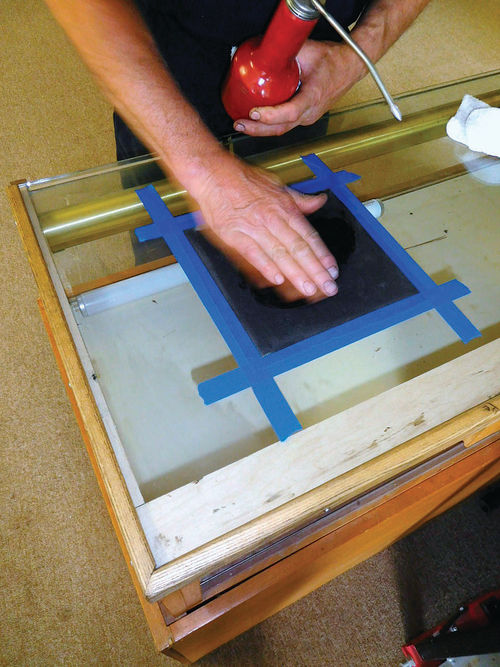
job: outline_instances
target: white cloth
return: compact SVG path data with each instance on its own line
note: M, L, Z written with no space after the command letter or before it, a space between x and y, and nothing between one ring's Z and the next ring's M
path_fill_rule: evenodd
M500 157L500 108L491 107L487 104L470 95L465 95L456 114L447 122L446 131L450 138L468 146L470 150Z

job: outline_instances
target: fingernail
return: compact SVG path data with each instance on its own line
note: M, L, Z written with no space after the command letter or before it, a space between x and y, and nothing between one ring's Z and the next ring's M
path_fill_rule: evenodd
M245 130L245 126L241 123L238 123L234 125L234 129L237 131L241 132Z
M278 274L275 275L274 280L275 284L279 285L284 283L285 279L283 275L278 273Z
M333 295L337 293L337 288L336 284L332 281L328 281L324 283L323 287L325 294L329 295Z
M305 294L309 296L312 296L316 291L316 287L313 283L309 281L305 281L303 285L303 289Z
M260 113L256 110L252 110L250 114L250 118L257 121L260 120Z
M338 267L334 266L329 269L328 270L329 273L334 280L338 279L339 273Z

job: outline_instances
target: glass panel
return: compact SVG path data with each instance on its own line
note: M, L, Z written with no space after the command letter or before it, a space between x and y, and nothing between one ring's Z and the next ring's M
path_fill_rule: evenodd
M229 350L166 246L148 257L134 246L130 230L148 220L132 187L154 181L176 215L190 205L164 179L153 158L141 159L29 184L28 190L44 233L53 250L53 256L105 398L146 501L273 443L276 438L250 389L208 407L198 397L197 384L236 366ZM332 113L328 120L328 134L345 136L349 150L329 161L363 177L351 187L360 200L383 199L386 207L381 222L438 284L455 277L470 287L472 293L456 303L483 333L482 338L464 346L435 312L429 312L280 376L277 382L305 428L498 337L500 312L499 257L500 161L473 153L443 136L412 135L411 142L402 137L385 146L380 153L356 151L353 137L362 135L368 126L383 127L390 117L384 103L375 103ZM499 89L500 73L402 96L398 102L406 116L443 104L458 103L465 92L478 95ZM56 244L63 218L70 234L83 232L89 239L88 226L92 222L93 240ZM231 137L226 140L231 150L245 139ZM264 156L269 165L278 151L272 151Z
M436 87L431 87L416 91L406 93L393 97L405 118L413 114L446 104L456 103L457 107L465 94L481 96L490 93L497 93L500 89L500 72L496 71L476 76L452 82ZM376 123L394 120L386 102L382 98L350 107L334 109L327 114L327 126L326 135L336 135L354 129L366 127ZM242 152L247 155L255 152L243 146L247 143L252 144L253 139L241 134L233 134L226 137L227 144L234 147L235 152ZM283 139L277 139L277 149L283 144ZM290 146L294 143L288 141L285 145Z
M147 501L272 443L276 438L250 389L205 407L197 393L198 383L235 367L232 355L189 284L174 284L171 289L156 291L140 299L83 318L79 310L76 319L145 500ZM431 311L277 377L277 383L305 428L497 338L500 332L500 286L498 282L500 235L497 216L500 209L500 169L496 165L386 200L382 223L438 284L456 277L471 289L471 294L456 303L484 335L465 346L436 312Z
M170 252L164 243L153 242L139 247L130 231L148 220L133 188L153 181L175 214L189 210L192 204L180 195L176 187L165 180L155 158L147 156L64 176L39 180L28 184L30 195L46 237L55 253L54 258L68 293L73 294L85 289L88 283L155 261L169 263ZM359 199L382 198L456 173L460 163L457 147L447 140L405 131L381 147L379 139L381 134L398 130L398 124L392 118L385 102L379 101L344 110L333 110L322 126L320 139L301 139L310 151L318 152L331 168L343 167L361 175L362 179L352 186ZM407 117L445 103L457 106L464 92L485 95L500 89L500 73L495 73L401 96L397 101ZM266 166L270 166L290 184L298 179L290 155L298 162L299 149L289 148L294 143L289 134L276 139L282 148L269 150L269 140L257 144L260 151L257 159ZM248 156L256 151L255 139L233 134L224 140L230 149ZM330 140L337 142L334 149L328 148Z
M252 392L248 390L210 406L204 405L197 392L197 383L235 366L229 350L190 285L182 284L132 302L86 317L77 316L80 330L92 360L96 374L115 422L143 496L148 501L274 442L276 438Z

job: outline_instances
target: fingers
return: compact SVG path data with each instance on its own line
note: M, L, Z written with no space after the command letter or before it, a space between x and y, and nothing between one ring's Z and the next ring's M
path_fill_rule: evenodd
M300 211L305 214L308 215L313 213L323 206L327 202L327 197L326 193L320 193L313 195L304 194L292 188L287 188L287 190L294 200Z
M306 219L297 219L292 225L295 230L306 240L320 261L323 267L328 270L332 278L336 279L339 274L338 265L334 256L322 240L319 234L310 224ZM305 195L290 188L289 191L299 209L305 214L311 214L317 210L326 203L327 196L324 192L317 195Z
M262 273L247 260L234 248L229 245L207 225L203 224L197 228L209 242L226 256L230 261L246 278L246 280L258 288L263 288L271 286L271 282L263 277Z
M310 124L309 118L306 121L306 114L310 111L309 96L299 92L292 100L275 106L257 107L251 110L250 115L250 119L238 119L233 126L236 131L243 132L251 136L281 136L295 127L299 125L306 125Z
M207 224L197 228L212 245L219 249L234 265L250 284L259 289L274 287L275 291L284 302L293 302L304 298L303 293L299 291L287 280L280 285L272 285L270 281L265 279L257 269L237 251L222 240ZM307 300L310 304L324 298L323 294L317 291L312 297L308 297Z
M246 264L254 267L271 285L283 285L287 280L302 296L322 298L336 294L338 269L335 259L303 214L317 210L325 201L324 195L307 196L287 190L267 174L232 158L214 170L212 179L203 193L203 201L199 201L201 212L206 223L222 243L221 249L238 265Z
M333 296L337 291L337 287L331 276L321 263L306 239L293 233L293 240L289 238L287 245L275 245L272 250L273 258L284 274L290 281L294 287L307 297L312 297L318 290L327 296ZM282 236L291 236L290 231Z
M289 101L273 106L256 107L250 111L250 118L255 121L259 121L268 125L289 124L293 126L299 123L303 115L309 108L309 100L307 95L301 90Z
M252 264L273 284L281 284L286 277L301 294L311 298L318 290L327 297L337 293L337 286L334 279L339 275L335 260L317 234L304 219L305 226L300 215L293 215L290 220L276 219L266 228L249 226L237 231L229 230L223 239L240 253Z
M291 303L300 300L304 300L308 303L315 303L324 299L325 295L317 290L315 294L310 297L306 297L300 292L287 280L283 285L277 286L274 287L274 291L278 296L282 302Z
M268 125L258 122L252 121L248 119L242 119L235 122L233 127L236 131L244 133L250 136L260 137L277 136L281 136L293 128L294 126L286 124L276 125Z

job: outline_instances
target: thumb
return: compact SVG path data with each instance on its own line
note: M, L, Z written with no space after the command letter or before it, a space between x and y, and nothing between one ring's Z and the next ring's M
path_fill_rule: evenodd
M298 192L289 188L289 192L302 213L307 214L312 214L320 208L326 203L327 199L326 193L321 193L313 195L309 195Z

